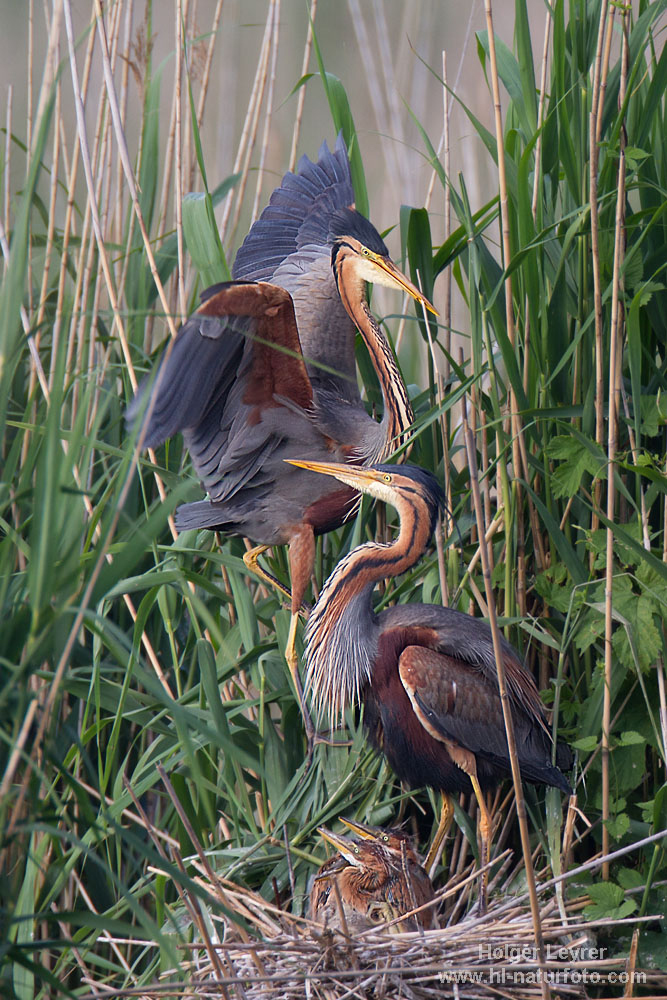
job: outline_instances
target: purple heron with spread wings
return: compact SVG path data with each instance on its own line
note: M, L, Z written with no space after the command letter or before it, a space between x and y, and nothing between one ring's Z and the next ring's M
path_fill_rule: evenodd
M355 490L283 462L291 457L369 464L383 459L399 444L414 418L408 395L387 340L370 310L365 296L368 281L405 292L434 312L433 307L391 261L385 244L372 224L355 209L347 150L340 134L332 153L324 142L316 164L303 156L296 174L288 173L238 251L233 270L234 281L207 288L197 311L186 321L160 363L156 376L142 387L127 413L131 423L147 411L144 445L153 448L180 431L209 499L183 505L176 512L177 529L207 528L251 539L257 546L243 558L249 568L274 584L278 582L258 566L257 557L271 545L288 544L291 582L291 621L286 656L299 697L310 748L315 734L303 701L295 646L298 615L313 568L316 536L341 525L356 505ZM384 412L379 422L367 414L357 384L354 345L357 328L366 344L383 393Z

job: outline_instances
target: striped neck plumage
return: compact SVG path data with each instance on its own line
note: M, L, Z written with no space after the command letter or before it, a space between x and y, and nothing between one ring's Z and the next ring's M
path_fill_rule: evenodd
M388 577L396 577L415 565L425 550L432 531L431 518L422 501L414 495L391 499L398 511L400 522L398 537L392 542L385 544L370 542L356 548L341 560L325 583L318 600L310 614L306 628L305 661L306 686L318 719L327 718L332 729L341 721L346 706L361 704L363 690L370 681L377 652L380 632L372 605L372 594L376 583Z
M338 260L334 259L334 272L338 289L343 305L362 335L379 381L383 397L383 417L380 424L381 432L372 453L357 456L365 465L380 462L398 448L405 441L406 433L415 418L403 379L399 371L390 345L371 312L365 297L365 282L350 266L345 256Z

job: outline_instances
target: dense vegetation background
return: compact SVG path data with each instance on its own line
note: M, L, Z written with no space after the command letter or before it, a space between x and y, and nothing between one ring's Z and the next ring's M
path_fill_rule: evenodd
M242 541L174 533L168 517L178 502L196 493L179 440L137 461L122 412L165 337L195 305L200 288L223 278L243 235L297 149L312 156L342 128L352 152L358 206L387 228L392 251L441 310L439 321L403 315L396 299L373 293L373 309L386 319L418 413L410 460L436 471L445 483L453 518L427 558L377 596L380 603L439 600L474 614L490 614L480 555L490 555L495 611L552 705L554 729L577 748L576 803L527 788L533 859L542 877L589 861L667 829L665 651L667 616L667 291L667 188L665 0L624 5L555 0L529 16L525 0L502 7L502 35L492 47L481 4L473 8L461 63L474 64L475 86L462 98L451 64L443 86L441 5L413 5L415 37L398 20L387 26L382 5L349 4L337 27L313 2L314 39L305 7L273 1L254 4L255 26L239 8L175 3L173 24L137 0L73 8L67 0L43 11L20 7L27 62L6 97L1 204L0 369L1 486L0 494L0 797L3 990L18 998L88 992L90 982L139 987L178 962L178 947L197 923L185 895L216 911L191 859L200 845L218 875L302 913L310 874L324 856L314 828L343 814L385 824L402 812L425 844L438 803L428 793L405 794L349 718L350 749L317 746L314 767L303 777L304 734L282 655L289 616L281 598L244 574ZM604 885L589 871L564 886L589 915L617 921L613 947L626 950L636 919L666 912L664 840L657 839L604 866ZM317 582L361 539L390 533L393 515L364 505L356 521L319 542ZM462 807L439 880L461 873L477 849L472 822ZM639 962L667 968L664 919L641 922ZM497 794L495 847L520 849L509 786ZM475 442L483 509L476 516L462 426L464 399ZM452 143L442 124L454 107L466 139ZM358 361L371 405L380 398L361 348ZM219 86L219 54L238 48ZM285 578L285 554L275 552L272 569ZM336 77L340 33L349 50ZM210 101L225 129L206 124ZM229 114L231 106L247 108L245 122ZM283 18L295 29L285 49Z

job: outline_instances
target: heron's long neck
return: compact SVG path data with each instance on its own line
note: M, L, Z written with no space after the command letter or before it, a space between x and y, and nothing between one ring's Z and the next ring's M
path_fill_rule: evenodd
M356 548L338 564L326 582L308 620L306 631L306 688L310 691L318 716L328 715L332 729L348 704L359 704L362 689L370 679L380 634L372 606L372 594L376 583L388 577L397 576L413 566L425 551L431 532L431 517L423 502L416 497L401 497L397 505L400 521L399 536L389 544L370 542Z
M362 335L378 378L383 396L384 410L381 425L381 450L376 454L364 457L364 461L377 462L383 459L402 443L404 434L412 423L414 415L408 396L406 387L398 368L391 347L371 312L364 295L364 283L354 277L350 283L353 289L352 295L347 295L345 290L346 282L339 282L339 291L345 308Z

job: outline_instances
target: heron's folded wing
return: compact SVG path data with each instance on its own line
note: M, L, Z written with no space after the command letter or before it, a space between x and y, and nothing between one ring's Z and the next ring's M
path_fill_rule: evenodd
M396 606L382 613L380 617L390 614L391 627L410 626L418 615L421 626L433 629L436 634L434 647L438 652L479 669L497 690L497 676L492 633L488 623L451 608L421 604ZM536 719L544 720L544 707L532 677L524 667L513 647L501 636L500 646L503 659L510 698L528 714Z
M420 646L407 646L399 658L399 675L417 717L433 738L446 743L450 741L494 765L510 771L509 755L501 702L497 685L489 681L482 668L445 654ZM522 711L512 713L520 768L523 779L555 785L569 791L567 783L558 769L550 763L551 741L540 719L532 719Z

